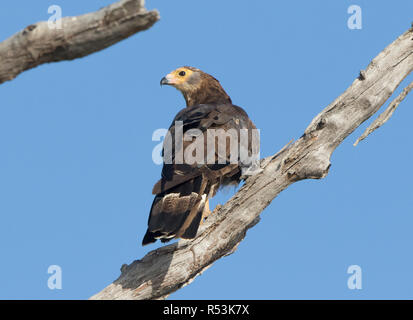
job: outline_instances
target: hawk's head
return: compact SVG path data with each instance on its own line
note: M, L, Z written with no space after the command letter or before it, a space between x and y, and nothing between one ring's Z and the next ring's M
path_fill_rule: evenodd
M208 104L231 103L231 100L222 87L217 79L210 75L194 67L184 66L173 71L161 79L161 85L170 85L181 91L186 101L187 107L200 104Z

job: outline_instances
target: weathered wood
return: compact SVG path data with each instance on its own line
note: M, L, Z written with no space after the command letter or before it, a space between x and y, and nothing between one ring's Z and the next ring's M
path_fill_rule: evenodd
M122 267L120 277L102 291L95 295L90 299L161 299L178 289L190 283L214 262L220 258L233 252L246 235L247 230L259 221L259 215L277 195L291 184L301 179L319 179L326 176L330 167L330 158L336 147L362 123L371 117L380 108L396 89L400 83L413 69L413 29L410 29L398 38L378 55L362 73L363 77L357 78L347 90L312 120L302 137L275 156L264 159L262 163L263 171L257 175L248 178L244 186L217 212L209 217L194 240L182 240L177 243L162 247L149 253L142 259Z
M356 141L356 142L352 145L357 146L359 142L363 140L369 135L389 120L399 105L413 88L413 82L411 82L389 105L383 113L371 124L369 126L364 132Z
M33 24L0 43L0 84L6 81L14 79L17 75L24 71L45 63L80 58L108 47L140 31L146 30L159 20L159 14L157 10L147 11L144 7L144 0L121 0L98 11L75 17L62 17L62 29L49 28L49 24L45 21Z

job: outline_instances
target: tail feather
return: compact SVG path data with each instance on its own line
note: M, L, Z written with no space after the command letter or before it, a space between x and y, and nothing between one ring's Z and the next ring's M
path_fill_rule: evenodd
M202 217L202 213L206 197L205 191L205 184L201 175L193 179L175 187L164 193L155 196L152 206L148 222L148 228L141 245L152 243L159 239L163 242L167 242L175 237L180 237L190 239L195 237Z

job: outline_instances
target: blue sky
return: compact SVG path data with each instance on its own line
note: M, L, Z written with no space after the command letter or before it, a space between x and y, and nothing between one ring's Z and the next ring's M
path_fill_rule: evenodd
M183 99L175 89L159 87L160 78L180 65L192 65L216 76L237 105L245 109L261 131L261 155L267 156L275 153L289 141L300 136L313 117L345 90L376 55L409 27L412 20L413 2L404 0L390 1L236 1L147 1L147 9L158 8L162 19L152 28L105 50L79 60L45 65L21 74L13 81L0 85L1 102L0 111L0 299L86 299L119 277L121 265L139 258L159 245L140 247L152 201L151 189L160 176L161 167L152 162L152 150L157 143L151 139L154 130L167 127L176 113L185 105ZM400 106L391 120L355 148L351 145L369 123L364 124L335 150L329 175L323 180L298 182L282 192L262 214L262 221L250 231L235 253L218 261L190 285L171 295L175 299L352 299L413 298L413 260L411 249L413 241L412 153L409 129L413 115L413 99L410 95ZM54 4L61 5L65 17L97 10L112 0L67 1L15 0L0 4L0 40L5 39L31 23L49 19L48 7ZM347 267L358 264L362 269L362 290L350 290L347 286ZM362 30L349 30L347 7L357 3L362 9ZM49 265L59 265L62 269L62 290L50 290L47 285ZM222 203L234 193L232 189L217 196L213 203ZM413 81L410 75L402 85Z

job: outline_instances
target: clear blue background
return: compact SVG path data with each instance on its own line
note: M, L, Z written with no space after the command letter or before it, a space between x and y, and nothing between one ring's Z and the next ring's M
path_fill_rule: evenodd
M272 155L293 138L298 138L314 116L345 90L376 55L411 26L413 9L413 1L326 1L148 1L146 7L160 9L161 20L152 28L105 50L79 60L45 65L19 75L15 80L0 85L0 299L85 299L99 291L118 277L120 266L141 257L159 245L140 247L152 201L151 188L159 177L161 168L152 162L152 149L158 143L151 140L153 130L166 127L185 103L176 89L159 87L160 78L178 66L191 64L218 77L235 103L245 108L261 132L261 156ZM366 123L341 144L333 155L330 173L324 180L298 182L280 194L263 213L261 222L250 231L235 253L218 261L190 285L171 295L174 299L318 299L413 298L413 226L411 122L413 115L413 96L408 96L391 120L356 148L351 145L366 127ZM2 3L0 7L0 40L5 39L31 23L49 19L47 8L53 4L61 5L65 17L97 10L113 0L64 1L16 0ZM363 11L363 30L347 29L347 8L352 4L359 4ZM361 265L363 273L363 290L347 289L347 267L354 264ZM47 286L47 268L55 263L63 269L63 289L51 291ZM234 190L218 195L215 202L225 202ZM403 84L413 80L411 75Z

